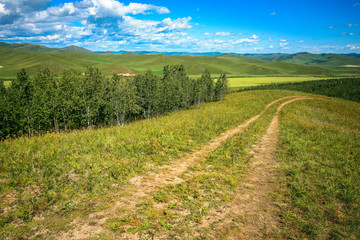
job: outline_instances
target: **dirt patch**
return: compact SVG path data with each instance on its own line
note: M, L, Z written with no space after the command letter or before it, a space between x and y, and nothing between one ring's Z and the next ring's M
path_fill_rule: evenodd
M138 176L131 179L128 182L122 189L122 197L118 198L108 210L91 214L87 219L77 219L72 222L72 229L67 233L62 234L58 239L85 239L100 233L105 233L107 230L101 226L111 217L122 217L118 210L120 209L127 215L131 214L131 212L135 211L137 205L148 198L148 194L154 191L158 188L170 184L175 184L185 181L178 176L185 172L189 167L206 159L209 154L217 148L227 139L242 131L261 116L269 107L278 102L290 98L294 98L294 95L276 100L268 104L260 114L249 119L244 123L235 128L223 133L219 136L200 149L175 161L170 164L158 168L156 172L149 173L143 176ZM95 219L90 226L89 224L89 219Z
M0 65L0 69L5 67L1 66Z

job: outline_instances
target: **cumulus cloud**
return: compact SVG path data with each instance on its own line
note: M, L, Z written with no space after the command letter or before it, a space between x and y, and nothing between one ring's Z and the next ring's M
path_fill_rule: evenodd
M349 24L346 26L351 27L356 27L360 25L358 24Z
M345 46L351 50L355 50L360 49L360 44L352 44Z
M246 38L240 39L235 41L234 44L249 43L255 43L259 41L258 37L259 38L257 35L253 34L250 38Z
M228 32L218 32L212 33L206 32L205 35L208 36L225 36L223 37L229 36L233 36L242 35L242 33Z
M85 0L61 4L56 6L49 7L50 0L0 0L0 41L18 41L46 43L79 44L96 44L96 46L106 46L107 43L114 47L116 42L123 44L125 43L138 44L165 44L185 42L194 42L187 35L186 31L192 28L191 17L187 17L172 19L167 17L160 21L148 20L146 15L153 14L167 14L171 12L168 8L151 4L133 3L126 5L116 0ZM141 20L137 18L137 15L144 15Z
M270 13L271 16L275 16L276 14L276 12L274 12Z
M279 43L280 47L284 47L283 48L288 46L288 43L286 42L281 42Z

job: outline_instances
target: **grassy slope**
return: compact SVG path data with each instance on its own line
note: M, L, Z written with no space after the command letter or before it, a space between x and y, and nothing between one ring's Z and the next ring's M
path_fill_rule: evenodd
M31 235L34 230L29 229L32 224L48 227L46 220L57 218L65 222L53 230L62 229L69 225L67 219L71 219L79 215L95 211L98 205L94 206L94 202L103 201L102 207L108 207L108 201L107 196L112 192L118 192L129 177L151 170L157 165L168 162L208 142L211 138L257 114L272 100L291 94L290 92L274 92L266 91L260 96L253 92L229 95L224 102L204 104L202 108L176 112L166 116L147 121L140 121L129 124L124 127L114 127L105 129L77 131L67 134L49 134L43 137L23 138L5 141L0 146L0 177L1 199L15 198L15 202L3 200L1 204L1 210L10 207L10 211L1 216L2 235L9 231L13 237L23 233L19 229L24 229L26 235ZM31 222L32 217L40 215L45 216L45 221ZM16 225L8 224L23 219L24 224Z
M148 121L139 121L120 128L116 127L104 129L78 131L67 134L9 140L0 145L1 168L1 210L10 207L6 214L2 213L1 234L13 238L30 236L45 229L50 230L43 237L56 236L58 231L69 229L71 219L78 217L86 219L89 213L108 208L112 203L112 198L121 193L121 186L130 177L156 168L160 164L171 161L209 141L214 136L256 114L271 100L301 93L284 91L254 91L228 95L223 103L207 103L199 110L182 111ZM283 228L279 235L296 239L358 238L359 218L359 176L357 172L360 166L359 160L360 115L358 103L324 97L314 96L314 100L295 103L286 107L280 116L281 132L280 156L282 177L278 194L276 199L284 212L282 216ZM146 237L161 236L169 238L191 236L195 231L199 237L223 236L223 238L238 236L242 233L237 224L243 219L234 217L228 225L221 224L228 219L222 219L207 227L200 227L204 217L232 201L236 189L242 182L242 177L249 159L248 152L252 144L259 140L271 120L277 106L273 106L266 114L253 124L242 134L236 135L211 154L203 164L193 167L181 185L170 185L151 194L149 199L142 203L124 219L112 218L103 225L112 231L108 237L112 238L124 231ZM41 214L42 218L32 219Z
M359 171L360 163L360 111L359 103L336 99L323 97L304 103L296 103L282 112L280 118L281 124L280 155L281 167L283 174L282 178L283 188L279 198L282 199L282 219L284 223L284 236L291 239L360 239L360 189L359 185L360 179Z
M316 66L328 69L343 71L350 71L359 72L360 67L351 69L343 66L348 65L360 65L360 58L353 56L346 56L338 54L322 54L300 53L294 54L248 54L244 56L253 58L265 60L270 61L279 61L283 62L299 64L309 66Z
M233 90L253 86L263 85L267 84L278 83L300 82L304 81L323 80L327 78L323 77L315 77L303 76L301 77L242 77L228 78L230 86Z
M307 67L295 64L270 62L231 55L226 55L215 57L168 56L164 55L112 55L92 53L53 53L25 52L6 49L0 49L0 62L4 68L0 68L0 77L4 79L15 76L17 71L23 67L33 73L39 68L48 67L52 70L59 73L66 69L71 68L83 71L85 66L96 66L106 74L125 72L135 72L132 70L139 71L151 70L157 73L161 73L164 66L170 64L184 64L188 74L194 75L201 74L207 68L214 74L218 74L224 71L231 75L328 75L332 75L331 71L315 67Z

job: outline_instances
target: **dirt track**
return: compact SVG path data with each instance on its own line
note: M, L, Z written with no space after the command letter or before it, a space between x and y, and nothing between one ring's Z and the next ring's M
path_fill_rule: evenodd
M222 134L197 151L175 161L168 165L160 167L156 173L148 173L147 175L135 177L129 180L129 184L125 185L122 190L123 194L122 197L118 198L111 208L104 211L95 213L91 215L86 220L75 219L72 223L72 229L68 232L60 235L58 239L85 239L100 233L108 231L102 226L108 218L115 217L120 217L117 210L120 209L126 209L130 212L134 210L137 204L147 198L149 193L162 186L179 183L183 181L179 176L186 171L189 167L206 159L208 155L222 144L227 139L242 131L261 116L268 108L277 102L295 97L294 95L276 100L268 104L260 114L249 119L242 124ZM249 173L244 185L239 190L231 207L224 212L230 214L236 212L236 214L247 216L244 227L244 237L256 240L260 231L266 225L269 232L275 231L278 219L274 213L277 209L266 198L267 194L273 189L273 179L276 175L274 167L275 162L274 153L276 149L278 126L278 114L285 105L295 101L306 99L298 97L283 103L279 106L275 115L270 125L259 146L254 147L254 160L251 164Z

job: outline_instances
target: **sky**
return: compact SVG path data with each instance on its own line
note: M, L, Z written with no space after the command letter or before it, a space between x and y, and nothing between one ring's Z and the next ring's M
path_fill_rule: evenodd
M81 0L77 1L61 0L0 0L0 41L11 43L20 43L39 44L51 47L62 47L73 45L84 47L93 51L117 51L124 50L128 51L207 52L260 53L293 53L300 52L323 53L360 53L360 0L240 0L224 0L220 1L202 0L151 0L133 1L111 0Z

